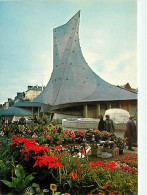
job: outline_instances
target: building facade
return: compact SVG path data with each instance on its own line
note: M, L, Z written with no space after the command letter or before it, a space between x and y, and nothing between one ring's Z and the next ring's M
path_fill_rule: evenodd
M25 93L25 100L30 100L30 101L37 97L39 94L40 96L40 94L42 91L42 86L35 85L37 86L28 86L28 88L26 92Z

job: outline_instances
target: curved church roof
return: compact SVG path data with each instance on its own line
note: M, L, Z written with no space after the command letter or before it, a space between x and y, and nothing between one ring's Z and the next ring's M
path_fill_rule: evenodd
M79 30L80 10L65 24L54 29L53 30L53 71L50 79L47 85L39 96L32 101L37 102L48 104L52 106L55 106L63 104L72 103L88 102L97 101L123 100L137 100L137 94L117 87L112 85L101 78L91 69L85 60L80 47L79 38Z

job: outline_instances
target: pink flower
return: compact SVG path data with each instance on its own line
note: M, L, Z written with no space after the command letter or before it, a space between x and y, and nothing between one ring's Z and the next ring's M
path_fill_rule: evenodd
M32 136L33 140L34 139L38 138L38 136L34 134Z
M46 135L47 132L45 131L44 130L43 135Z
M29 133L31 133L31 130L26 131Z
M49 135L47 135L46 138L49 139L52 137Z

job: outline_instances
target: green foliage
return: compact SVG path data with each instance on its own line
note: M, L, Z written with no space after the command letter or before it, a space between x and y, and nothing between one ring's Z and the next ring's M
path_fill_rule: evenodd
M115 142L116 146L120 149L123 150L125 146L123 139L119 137L117 137L114 142Z
M4 164L3 160L0 160L0 178L3 179L1 178L6 178L8 174L8 177L11 173L11 169L12 161L6 161Z
M10 177L12 164L11 155L10 147L11 143L11 142L10 138L4 135L5 136L0 136L0 140L1 144L0 149L0 179L6 179Z
M26 177L25 176L25 172L22 166L23 165L18 164L15 168L15 173L16 177L12 177L12 182L5 180L1 180L2 182L10 188L14 188L16 192L22 192L30 183L34 178L35 177L31 175L33 174L31 174ZM35 187L39 185L35 184L33 184L34 187L35 185Z
M39 124L44 125L51 123L50 122L50 117L46 115L42 116L41 118L37 118L39 119L37 120Z
M53 125L55 125L62 124L62 120L60 119L53 119Z
M64 168L62 172L62 185L61 189L69 193L81 194L94 193L104 192L107 194L108 192L119 191L124 194L137 194L137 175L133 174L130 172L126 172L120 169L113 169L107 168L103 169L101 165L97 166L97 168L95 169L91 168L89 163L84 159L78 159L78 161L80 165L81 176L81 178L77 169L76 159L72 157L69 153L65 152L60 159L60 160L64 166ZM78 178L77 179L73 179L70 175L71 172L75 172L78 176ZM103 189L106 184L110 184L112 185L111 189L109 186L107 189Z

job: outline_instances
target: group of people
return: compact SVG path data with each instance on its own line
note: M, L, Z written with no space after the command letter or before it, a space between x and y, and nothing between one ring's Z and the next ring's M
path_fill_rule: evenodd
M126 138L128 143L128 150L134 151L132 147L132 144L137 142L137 132L136 127L135 118L132 114L129 119L127 123L126 124L126 129L124 134L124 138ZM112 133L114 133L115 130L113 120L109 118L111 117L108 115L104 116L106 117L106 120L103 120L103 116L101 115L100 114L98 118L100 119L98 126L98 130L102 131L106 131Z
M98 130L103 131L107 131L111 133L114 133L115 127L114 129L114 124L112 118L111 120L109 115L104 116L106 117L106 120L103 120L103 116L101 115L100 114L98 118L100 119L98 126Z

